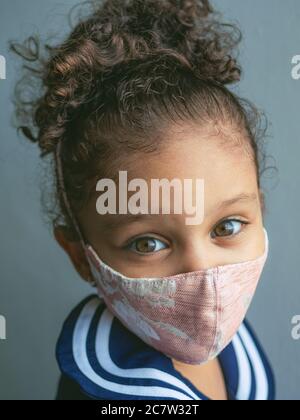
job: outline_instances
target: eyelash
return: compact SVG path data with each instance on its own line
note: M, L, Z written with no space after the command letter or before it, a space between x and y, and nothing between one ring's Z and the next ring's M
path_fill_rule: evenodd
M142 255L152 255L157 253L161 251L146 252L144 253L132 250L132 246L140 240L150 240L159 241L167 246L166 242L153 236L148 235L146 236L140 236L133 239L124 246L125 250L133 251L137 254ZM213 227L212 232L220 225L223 223L230 222L236 222L241 223L242 227L250 224L251 223L235 218L227 218L229 219L224 219L219 222ZM221 239L226 240L230 240L235 237L240 233L241 233L242 229L237 233L226 237L220 237ZM218 238L217 235L216 238Z

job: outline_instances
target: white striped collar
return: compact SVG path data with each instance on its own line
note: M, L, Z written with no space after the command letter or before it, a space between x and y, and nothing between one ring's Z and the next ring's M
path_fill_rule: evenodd
M170 358L151 347L140 339L125 327L107 308L103 300L94 295L84 300L74 309L65 322L57 344L56 353L58 363L62 372L79 384L83 392L94 399L115 400L121 399L138 400L207 400L208 398L203 394L186 378L175 369ZM265 400L274 399L274 381L272 371L264 353L248 323L245 321L231 343L219 356L230 398L240 400Z

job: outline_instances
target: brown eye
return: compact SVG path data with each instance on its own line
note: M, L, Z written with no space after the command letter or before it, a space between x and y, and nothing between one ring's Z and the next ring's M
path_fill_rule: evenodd
M154 252L156 247L156 244L154 240L145 238L146 239L141 239L136 242L136 248L138 252L145 253Z
M218 237L225 237L232 236L238 234L241 230L242 225L244 225L247 223L237 220L226 220L217 225L215 229L213 230L212 235L213 238Z
M167 247L167 245L158 239L145 237L146 238L141 238L137 239L131 244L129 248L133 251L139 253L145 254L150 253L157 252Z

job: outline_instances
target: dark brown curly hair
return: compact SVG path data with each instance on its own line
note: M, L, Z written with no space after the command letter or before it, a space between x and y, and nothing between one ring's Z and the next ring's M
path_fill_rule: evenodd
M55 47L41 43L38 36L31 36L22 43L10 41L10 49L24 60L24 75L16 86L14 99L17 119L16 126L28 139L39 144L41 158L50 157L53 184L52 195L47 195L46 206L53 225L65 224L74 240L79 239L67 212L57 180L57 170L54 157L57 144L62 141L62 160L66 190L73 209L77 211L88 201L99 177L114 176L122 160L135 151L151 153L159 148L164 138L163 134L171 125L186 121L202 124L209 122L230 122L238 132L245 133L245 140L253 152L259 183L263 162L263 152L259 146L259 140L264 137L265 129L261 128L262 114L248 101L237 96L226 86L240 80L242 71L237 62L237 46L243 37L236 25L223 23L219 15L207 0L101 0L84 2L91 8L87 16L78 18L67 39Z

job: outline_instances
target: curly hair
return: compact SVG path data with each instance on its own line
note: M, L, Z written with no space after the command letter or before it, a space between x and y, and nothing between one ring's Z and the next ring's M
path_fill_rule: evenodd
M17 127L30 141L38 143L41 157L51 156L54 197L48 210L53 226L63 223L68 227L71 237L76 240L77 234L66 210L58 182L54 156L58 143L62 142L62 160L66 190L73 208L77 211L87 202L99 176L114 176L121 161L135 151L151 153L162 145L167 128L174 124L190 120L198 124L212 122L231 122L237 131L245 133L245 139L253 152L259 183L263 162L259 142L265 131L260 128L261 114L250 102L237 96L227 85L240 81L242 72L237 60L237 47L242 38L240 30L233 24L223 23L219 15L207 0L100 0L84 2L91 7L88 16L80 17L65 40L56 46L41 43L38 36L31 36L22 43L10 42L10 49L24 60L24 76L16 85L14 102L16 107Z

